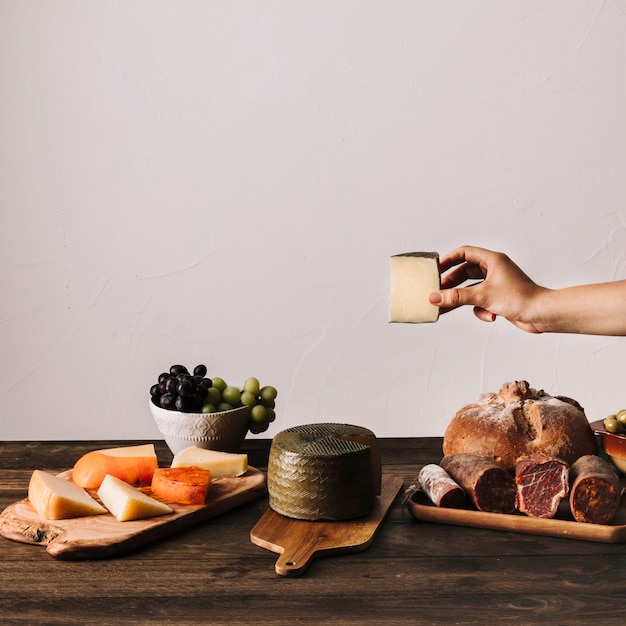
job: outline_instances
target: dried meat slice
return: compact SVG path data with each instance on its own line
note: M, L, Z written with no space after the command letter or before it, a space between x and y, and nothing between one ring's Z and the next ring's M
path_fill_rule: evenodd
M541 518L553 518L556 514L561 501L569 494L569 465L560 459L540 454L536 454L518 459L515 469L516 495L516 506L520 512L532 517Z

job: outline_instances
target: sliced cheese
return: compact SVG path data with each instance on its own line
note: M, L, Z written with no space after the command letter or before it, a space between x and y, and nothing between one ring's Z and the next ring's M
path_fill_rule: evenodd
M211 472L206 469L195 467L181 467L171 468L157 468L154 473L151 488L153 494L165 501L194 505L201 505L205 503L211 480Z
M127 521L147 518L172 513L173 509L167 505L149 496L143 492L122 480L111 475L106 475L98 490L98 496L109 511L115 516L118 521Z
M244 474L248 469L248 454L227 453L219 451L203 449L196 446L190 446L177 453L172 460L171 467L176 467L193 466L209 470L212 478L227 477L235 477Z
M441 283L440 279L439 256L437 252L414 252L396 255L391 257L390 305L389 310L389 322L414 323L437 322L439 315L439 308L429 302L428 297L431 292L439 290Z
M50 520L56 520L102 514L107 512L89 493L82 488L62 478L41 470L35 470L30 479L28 491L28 499L39 515L43 518Z

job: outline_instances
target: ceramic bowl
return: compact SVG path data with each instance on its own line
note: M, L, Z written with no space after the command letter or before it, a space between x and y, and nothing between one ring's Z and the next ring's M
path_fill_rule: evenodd
M598 435L602 451L606 454L613 464L622 473L626 474L626 435L610 433L604 428L603 419L590 424L593 431Z
M172 453L176 454L183 449L193 445L201 448L229 452L238 452L241 447L248 431L251 407L245 406L225 411L207 414L199 413L186 413L178 411L164 409L156 405L150 400L150 409L157 426Z

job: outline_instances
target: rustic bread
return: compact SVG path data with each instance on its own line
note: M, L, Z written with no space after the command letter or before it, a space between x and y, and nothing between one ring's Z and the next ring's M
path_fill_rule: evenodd
M516 461L521 457L538 454L559 458L570 464L583 455L599 453L595 438L582 407L574 400L561 396L552 396L541 390L531 389L527 381L515 381L503 385L499 392L482 394L474 403L460 409L451 421L445 433L443 443L443 453L447 455L463 453L489 457L506 469L513 471Z

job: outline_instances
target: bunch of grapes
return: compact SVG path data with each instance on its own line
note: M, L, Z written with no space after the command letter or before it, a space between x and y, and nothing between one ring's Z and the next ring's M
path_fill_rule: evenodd
M248 377L241 388L229 384L221 377L207 378L207 367L203 364L197 365L191 374L185 365L176 364L171 366L168 371L160 374L156 383L151 386L150 393L153 403L165 409L191 413L209 413L225 411L244 406L251 406L249 431L255 434L265 432L275 417L275 401L278 392L275 387L268 385L261 387L258 378Z

